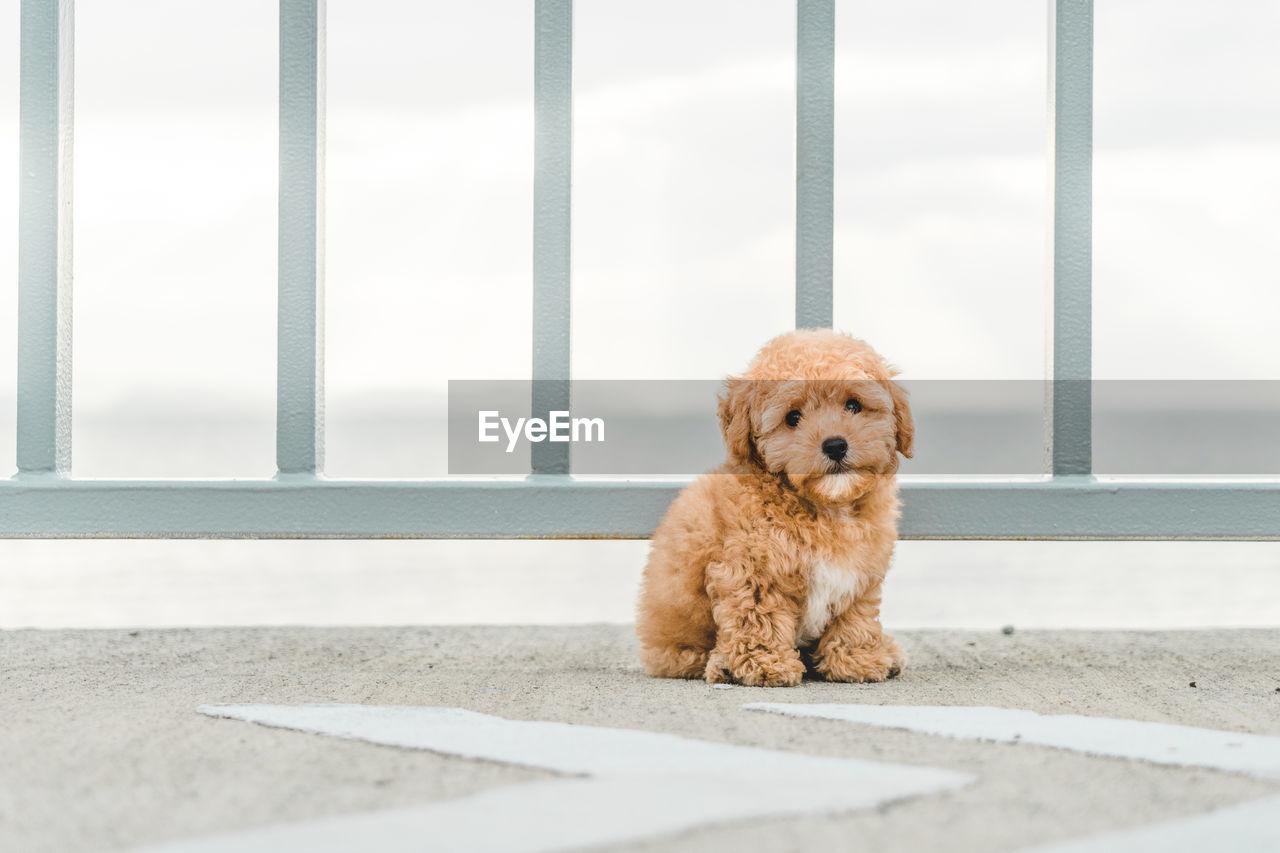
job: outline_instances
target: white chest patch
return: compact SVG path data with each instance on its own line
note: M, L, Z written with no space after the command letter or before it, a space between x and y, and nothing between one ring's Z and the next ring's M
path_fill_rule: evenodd
M823 561L815 565L810 578L807 598L797 634L797 646L809 645L820 637L833 617L844 610L854 599L859 587L859 575L852 570Z

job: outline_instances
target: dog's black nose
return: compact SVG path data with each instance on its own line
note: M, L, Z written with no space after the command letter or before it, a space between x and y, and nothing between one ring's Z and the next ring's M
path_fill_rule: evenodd
M847 453L848 445L845 439L840 437L831 437L824 440L822 444L822 450L825 455L832 460L838 462L844 459Z

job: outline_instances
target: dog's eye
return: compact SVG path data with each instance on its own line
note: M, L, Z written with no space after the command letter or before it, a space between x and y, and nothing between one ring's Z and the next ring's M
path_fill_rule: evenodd
M856 398L851 398L846 401L845 405L845 409L855 414L863 410L862 404Z
M785 421L788 427L796 427L801 419L802 413L798 410L792 410L786 414Z

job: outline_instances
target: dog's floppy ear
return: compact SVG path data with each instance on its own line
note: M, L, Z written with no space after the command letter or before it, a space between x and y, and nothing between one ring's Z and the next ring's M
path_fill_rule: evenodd
M731 461L741 464L745 464L751 461L754 455L754 448L751 435L750 399L754 382L744 379L729 377L724 390L719 397L718 413L722 432Z
M909 458L913 457L914 431L914 422L908 401L908 393L896 382L887 380L886 385L893 401L896 430L896 442L898 451L905 457Z

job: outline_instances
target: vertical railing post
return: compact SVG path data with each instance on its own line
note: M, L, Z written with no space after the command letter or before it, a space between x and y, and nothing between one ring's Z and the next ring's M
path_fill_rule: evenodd
M323 341L325 87L325 0L280 0L278 281L277 394L277 464L280 474L317 474L323 471L324 440Z
M534 120L535 124L532 325L532 417L547 419L551 411L568 411L570 403L571 322L570 307L572 112L572 0L535 0ZM545 441L531 444L531 469L534 474L566 474L569 470L569 444Z
M16 452L18 474L69 473L71 468L72 374L72 219L74 0L21 0L19 215Z
M1050 386L1046 396L1047 466L1052 475L1090 475L1092 468L1092 367L1091 300L1092 242L1093 0L1050 0L1048 89L1051 226L1051 263L1050 288L1053 319L1048 335L1047 369Z
M796 181L796 324L797 328L833 326L833 232L835 15L834 0L797 0Z

